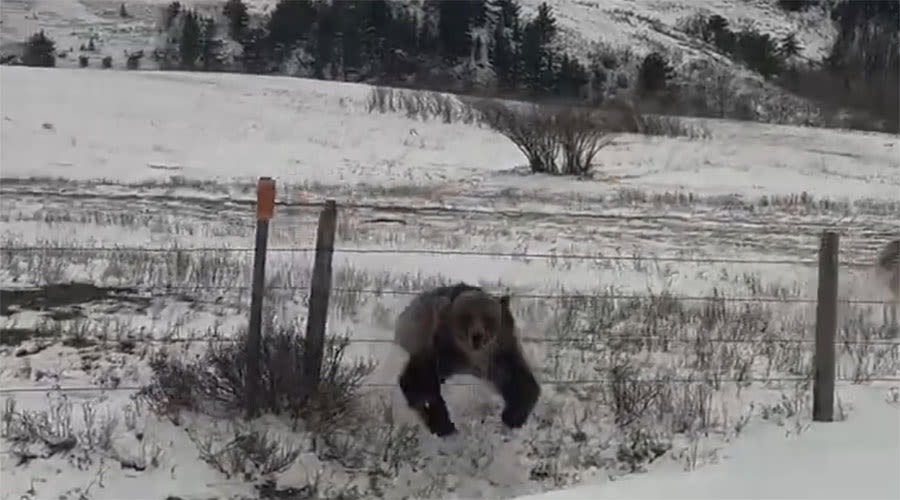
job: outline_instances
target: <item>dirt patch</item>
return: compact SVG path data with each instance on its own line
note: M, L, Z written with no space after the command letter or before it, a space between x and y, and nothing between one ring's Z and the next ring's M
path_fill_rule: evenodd
M75 282L64 284L52 284L37 288L5 290L0 288L0 316L8 316L17 310L48 311L56 319L71 319L82 315L79 305L102 301L125 302L145 306L149 305L149 299L135 296L135 290L130 288L106 287L99 287L92 284Z

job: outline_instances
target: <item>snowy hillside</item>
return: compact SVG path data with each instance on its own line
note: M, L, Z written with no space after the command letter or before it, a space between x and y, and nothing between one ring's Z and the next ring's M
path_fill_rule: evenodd
M676 29L681 21L699 13L720 15L736 26L753 25L761 32L780 38L790 33L796 33L805 57L819 59L826 55L835 33L823 10L814 9L801 13L791 13L779 8L774 0L714 0L699 2L676 0L555 0L550 3L563 30L563 43L586 53L590 44L599 42L634 50L641 55L654 48L680 49L695 54L700 53L697 42ZM542 0L528 0L521 3L528 15L533 15Z
M597 157L597 176L589 181L531 175L521 169L526 159L506 138L478 124L372 111L369 86L289 78L207 73L118 72L3 67L0 71L0 232L2 239L0 338L2 433L0 492L4 498L506 498L629 476L621 485L699 474L722 487L714 462L754 463L757 438L797 452L824 430L808 428L816 279L815 257L822 229L835 226L841 235L837 430L863 426L884 439L880 457L893 451L897 406L889 402L900 372L900 352L883 315L888 291L870 267L876 253L897 231L899 177L896 136L706 120L692 122L709 130L709 139L620 134ZM303 335L318 207L302 204L335 197L340 203L328 334L349 337L345 362L374 362L350 408L318 422L312 414L292 430L289 417L268 414L249 423L215 405L184 409L169 391L215 372L206 355L232 353L247 325L256 179L267 174L277 181L279 202L269 235L266 302L267 346L288 334ZM444 391L461 435L445 441L428 435L407 408L395 384L404 357L391 344L393 318L417 290L458 279L481 284L493 292L510 290L525 349L544 388L533 418L518 432L501 429L499 398L468 377L457 377ZM868 492L893 494L896 477L874 474L845 481L877 481ZM201 365L180 373L164 359ZM831 440L827 448L839 455L845 444Z
M814 9L801 13L786 12L775 5L775 0L720 0L697 2L675 0L551 0L550 4L561 28L561 41L568 49L585 57L592 43L599 42L619 48L627 47L639 55L658 47L684 52L690 56L710 57L710 51L677 29L680 21L698 13L719 14L737 27L750 23L762 32L779 37L795 32L804 56L813 59L819 59L826 54L834 35L834 29L823 10ZM119 12L120 0L4 0L0 36L3 45L22 43L27 37L41 29L56 41L60 50L78 52L81 45L96 37L97 52L91 55L98 58L108 55L114 57L114 67L124 67L124 51L152 50L156 41L156 30L161 8L170 2L163 0L124 1L129 18L120 18ZM274 6L276 0L247 0L247 4L254 13L266 12ZM219 10L222 2L206 0L181 0L182 5ZM522 0L523 13L532 16L542 0ZM77 66L77 57L71 56L57 64ZM143 62L151 68L153 63L149 58Z

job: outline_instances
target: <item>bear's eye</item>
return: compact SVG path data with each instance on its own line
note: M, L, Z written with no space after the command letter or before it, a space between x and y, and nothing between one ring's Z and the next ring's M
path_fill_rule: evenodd
M471 317L469 314L465 313L458 317L459 324L463 326L468 326L471 322Z
M484 316L483 321L484 327L489 331L493 331L495 330L497 325L495 324L497 323L496 319L492 316L487 315L489 316Z

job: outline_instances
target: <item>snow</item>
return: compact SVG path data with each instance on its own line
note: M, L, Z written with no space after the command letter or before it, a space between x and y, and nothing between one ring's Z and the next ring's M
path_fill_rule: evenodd
M869 265L885 240L896 234L900 203L900 164L896 135L697 119L685 121L710 131L708 140L621 134L598 155L598 176L580 180L528 174L522 154L507 139L478 124L369 111L370 86L290 78L226 74L1 67L0 74L0 247L46 246L47 251L4 251L0 280L4 292L74 281L137 288L127 299L93 300L58 307L21 303L0 315L0 383L3 389L31 388L37 392L0 393L1 402L61 419L67 408L73 433L98 432L86 419L85 403L108 425L113 444L42 458L20 465L8 439L0 456L0 498L166 498L235 498L259 496L251 483L222 473L198 457L204 438L226 443L237 429L264 429L303 450L288 470L268 475L282 488L320 486L323 499L352 484L364 498L509 498L554 489L547 497L824 497L897 498L897 405L883 401L898 384L866 381L900 376L900 351L884 332L882 302L890 296ZM266 311L302 330L319 208L289 204L335 198L340 204L328 332L353 338L347 356L372 358L379 364L367 380L365 420L336 433L350 444L311 443L311 434L270 415L247 423L187 414L177 424L128 396L152 378L148 357L162 347L188 357L205 349L195 338L230 339L247 325L256 178L267 174L277 181L279 202L269 233ZM546 386L534 417L520 431L501 430L499 399L486 386L449 386L445 393L461 435L442 441L424 433L394 385L403 357L390 343L393 318L415 291L448 279L479 283L493 291L510 290L526 351L541 380L599 380L595 386ZM809 387L803 383L728 381L739 372L761 380L810 373L815 304L766 302L774 296L799 301L816 297L816 253L823 228L841 230L840 299L873 301L873 305L840 303L838 370L838 392L846 420L810 426ZM116 19L117 2L34 1L3 2L2 41L19 40L39 24L75 45L93 28L105 36L101 51L133 49L150 41L153 11L129 2L130 20ZM618 455L634 428L615 424L608 386L602 379L616 356L626 357L645 376L683 374L724 381L673 385L658 398L666 414L639 424L671 449L637 473ZM586 2L554 2L561 24L571 31L599 25L627 45L652 35L630 13L626 23L614 8L657 17L669 25L701 5L619 0L592 7ZM573 293L633 296L666 293L693 298L718 294L745 302L684 301L685 310L657 318L667 301L651 306L626 299L567 303L551 296ZM805 21L757 2L715 1L701 6L734 18L750 17L775 31ZM799 35L811 52L826 44L827 35L811 28ZM604 337L666 337L666 343L609 344ZM103 386L105 391L68 392L63 400L54 387ZM470 255L416 254L417 249L475 252ZM678 415L691 422L688 432L666 422ZM693 342L699 336L735 340L719 344ZM128 247L115 252L75 250L84 247ZM390 206L454 209L405 212ZM562 341L575 338L587 345L577 348ZM6 342L16 331L27 339ZM185 252L145 252L175 247ZM137 461L144 470L121 467Z
M791 13L777 7L775 0L709 0L701 2L686 2L682 0L554 0L549 3L563 32L562 37L567 45L586 52L592 43L600 42L622 48L629 47L641 55L656 46L675 48L693 53L698 51L696 43L691 43L675 29L680 21L699 13L722 16L733 26L753 25L762 32L780 38L790 33L795 33L802 46L802 54L811 59L819 59L825 55L836 32L826 20L826 13L817 8L801 13ZM525 15L534 15L542 0L521 1Z
M900 425L900 407L882 387L852 389L854 410L847 421L839 422L813 422L798 435L785 436L786 430L775 427L757 429L753 435L745 436L729 447L726 457L719 462L688 473L674 469L654 472L646 477L639 475L600 484L588 484L570 489L517 497L518 500L559 500L591 498L642 499L660 498L711 499L740 498L768 499L785 498L886 499L900 497Z
M714 137L708 141L692 141L685 138L653 138L624 134L601 156L603 183L513 175L510 170L524 163L521 154L511 142L483 127L406 119L402 114L386 115L365 112L368 86L280 77L249 77L245 75L29 69L9 66L2 71L3 141L8 144L31 144L32 148L4 148L1 158L4 177L62 177L73 180L104 179L134 184L178 175L199 180L247 181L266 174L288 183L415 185L456 192L510 188L548 193L560 197L574 193L598 195L629 186L656 192L681 190L703 195L734 193L749 197L807 192L816 197L895 200L899 183L896 136L786 126L778 127L704 120Z

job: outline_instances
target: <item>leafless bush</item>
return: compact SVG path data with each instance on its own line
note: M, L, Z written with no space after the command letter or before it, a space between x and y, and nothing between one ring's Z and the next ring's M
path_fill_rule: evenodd
M126 61L126 69L132 70L139 69L140 65L140 60L143 58L144 54L143 50L139 50L130 54L126 49L125 53Z
M658 399L663 389L657 381L638 381L639 370L628 362L620 362L611 369L609 387L612 400L615 423L621 427L626 427L639 420L647 413Z
M381 113L396 112L397 108L395 104L395 93L394 89L386 87L373 87L369 93L367 99L367 111L370 113L377 111Z
M587 108L560 107L556 108L534 104L522 105L518 108L493 100L471 100L472 105L481 115L482 121L508 138L525 154L533 173L542 173L584 176L590 173L593 161L600 149L612 142L608 127Z
M686 137L693 140L702 140L711 138L712 134L708 128L701 124L692 125L677 117L657 115L638 115L641 133L645 135L655 136L678 137Z
M251 394L253 388L245 386L245 375L248 363L246 348L247 333L243 332L233 341L211 342L203 355L192 361L184 361L160 351L151 361L154 376L152 382L141 390L141 396L146 397L156 411L176 419L180 409L207 412L223 411L230 413L246 410L253 396L261 410L303 419L310 425L330 424L348 413L355 401L362 382L372 371L374 364L364 359L345 364L344 355L349 342L347 338L328 338L326 342L320 384L314 391L301 385L304 378L304 340L302 330L297 323L283 325L268 320L260 354L260 380L255 393Z
M477 121L478 113L470 106L451 95L428 91L394 89L386 87L373 87L367 96L366 107L368 112L390 113L402 112L410 119L419 119L423 121L434 119L439 119L444 123L455 123L459 122L469 124Z
M665 435L657 431L652 431L643 427L637 427L627 431L625 438L619 445L616 456L617 460L627 466L629 472L637 472L645 470L645 466L671 450L672 446L671 440Z
M561 167L561 174L568 175L584 176L589 174L592 168L592 163L599 150L611 142L611 136L593 120L589 111L575 108L564 108L554 115L554 130L560 143L563 156L563 163Z
M75 451L79 452L75 465L81 468L86 467L91 462L90 453L97 451L108 451L112 446L112 435L119 421L106 413L102 418L98 415L96 404L91 401L81 402L80 413L83 426L80 430L75 427L74 405L64 396L52 397L50 406L45 410L17 410L15 398L7 399L0 418L2 425L0 436L12 443L11 453L17 457L19 464L24 464L36 458L47 458L57 455L67 455Z
M502 103L494 100L477 100L472 101L482 116L484 121L493 129L510 139L525 155L533 173L557 173L557 157L561 148L557 137L553 130L553 117L538 105L527 105L525 110L517 111Z
M191 439L197 444L201 459L224 474L230 479L234 477L249 481L274 473L282 472L291 466L300 455L301 450L295 446L279 443L277 439L270 437L267 432L235 430L233 438L218 448L215 444L218 440L212 437L199 437L190 432Z

